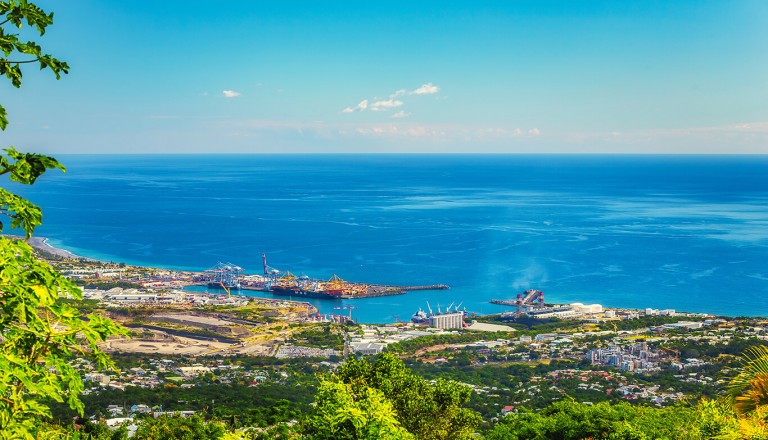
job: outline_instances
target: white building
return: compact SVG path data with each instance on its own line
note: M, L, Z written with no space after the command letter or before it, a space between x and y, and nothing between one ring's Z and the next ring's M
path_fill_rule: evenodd
M369 343L361 343L353 346L353 352L358 353L365 355L373 355L378 354L382 352L385 344Z
M603 312L603 306L600 304L593 304L587 305L580 303L574 303L570 305L572 309L579 313L584 314L595 314Z
M456 313L447 313L436 315L432 315L429 319L429 326L442 329L463 328L464 324L463 317L463 312L458 312Z

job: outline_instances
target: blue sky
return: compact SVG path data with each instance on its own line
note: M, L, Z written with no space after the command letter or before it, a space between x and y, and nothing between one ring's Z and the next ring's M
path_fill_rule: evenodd
M1 101L9 112L11 126L1 135L4 144L47 153L364 152L614 153L768 153L768 3L764 1L500 1L496 2L368 1L122 1L69 0L38 2L56 15L54 24L40 41L45 49L70 63L71 73L58 82L47 72L26 71L23 89L0 84Z

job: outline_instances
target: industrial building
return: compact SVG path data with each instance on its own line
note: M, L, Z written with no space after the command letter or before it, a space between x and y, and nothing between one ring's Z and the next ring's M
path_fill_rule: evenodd
M463 316L464 317L463 312L455 312L451 313L435 314L429 317L429 326L436 328L444 329L463 328L464 324Z

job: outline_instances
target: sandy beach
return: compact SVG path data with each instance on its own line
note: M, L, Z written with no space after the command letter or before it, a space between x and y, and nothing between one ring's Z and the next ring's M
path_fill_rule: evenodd
M61 257L65 258L80 259L92 260L92 259L84 257L79 256L68 251L53 246L48 243L48 238L44 237L32 237L27 241L31 246L42 251Z

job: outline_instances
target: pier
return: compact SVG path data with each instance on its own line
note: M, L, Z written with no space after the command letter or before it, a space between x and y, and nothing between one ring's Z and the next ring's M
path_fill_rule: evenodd
M441 290L447 290L451 288L446 284L414 285L404 286L373 284L345 281L335 274L328 280L315 279L305 275L295 275L288 271L283 271L272 267L267 264L267 256L263 252L262 257L263 275L241 275L244 269L231 263L219 263L213 269L209 269L200 281L210 288L216 288L220 286L229 293L229 289L262 291L269 292L274 295L305 298L326 299L353 299L405 294L410 291Z
M400 287L401 290L407 291L430 290L446 290L450 289L450 286L445 284L436 284L432 285L407 286Z
M516 306L518 301L514 300L509 300L491 299L489 302L494 304L510 306Z

